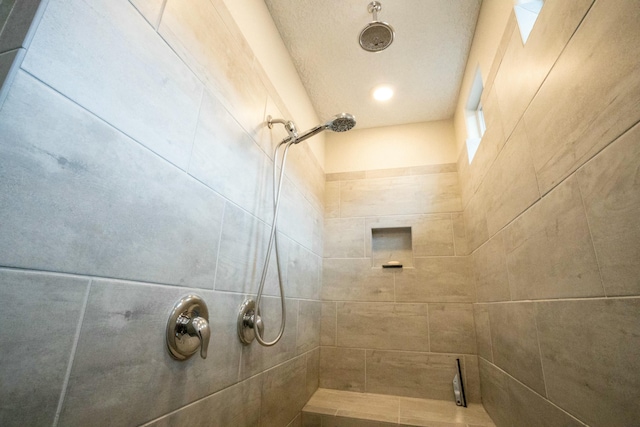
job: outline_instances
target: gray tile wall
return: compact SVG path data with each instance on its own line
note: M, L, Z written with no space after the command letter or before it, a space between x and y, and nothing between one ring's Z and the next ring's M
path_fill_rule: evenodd
M4 88L0 116L0 299L6 305L0 312L3 328L0 341L12 344L0 351L0 424L4 426L45 425L78 426L131 425L299 426L300 410L319 385L321 304L322 224L324 200L324 172L304 143L293 149L285 179L280 232L280 262L287 299L288 324L282 342L271 348L241 346L236 333L237 309L247 294L256 293L270 227L272 147L286 134L282 129L267 130L265 115L292 117L258 64L221 1L127 1L49 0L29 46L15 45L22 52L0 50L0 75L4 76L15 59L19 68L14 79ZM174 303L187 293L199 293L209 305L211 334L208 359L194 357L184 362L173 361L165 347L165 326ZM279 326L280 314L274 256L266 288L263 309L268 339ZM24 38L31 20L25 11L39 1L9 2L0 4L0 22L12 16L27 22L9 35Z
M572 2L547 0L528 40L523 46L512 16L483 93L488 130L472 163L468 164L466 150L460 155L459 166L466 230L468 234L478 302L473 306L483 403L498 426L633 426L640 418L640 368L640 284L640 181L637 174L640 167L640 96L638 7L622 0L608 2L588 0Z
M457 357L461 361L470 401L480 401L480 392L473 307L476 298L461 206L461 199L457 172L454 164L424 167L354 172L327 175L325 202L324 251L321 318L320 387L335 389L447 400L454 400L451 382L455 373ZM401 254L409 259L402 269L384 269L379 266L379 253L375 249L376 229L410 230L410 250ZM386 255L397 257L399 252L390 249Z

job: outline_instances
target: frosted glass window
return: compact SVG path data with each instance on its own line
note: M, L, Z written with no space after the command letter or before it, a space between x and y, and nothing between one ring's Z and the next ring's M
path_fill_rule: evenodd
M523 44L527 41L544 3L544 0L517 0L514 9Z

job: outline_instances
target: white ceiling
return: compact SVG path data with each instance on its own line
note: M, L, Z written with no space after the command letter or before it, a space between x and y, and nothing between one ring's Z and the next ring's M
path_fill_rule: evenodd
M379 0L383 6L377 20L389 23L395 29L395 41L385 50L374 54L361 49L358 42L359 32L374 18L366 9L371 0L264 0L289 51L308 94L321 120L327 119L340 112L349 112L356 116L358 128L375 127L447 119L453 116L460 86L480 7L482 0ZM384 83L394 86L395 94L391 100L382 103L372 100L371 92L374 87Z

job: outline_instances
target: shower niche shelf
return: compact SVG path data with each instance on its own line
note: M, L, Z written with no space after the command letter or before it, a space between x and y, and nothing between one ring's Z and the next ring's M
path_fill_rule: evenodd
M404 268L413 266L412 236L411 227L394 227L392 228L372 228L371 242L372 246L372 260L374 268L389 267L397 267L400 265Z

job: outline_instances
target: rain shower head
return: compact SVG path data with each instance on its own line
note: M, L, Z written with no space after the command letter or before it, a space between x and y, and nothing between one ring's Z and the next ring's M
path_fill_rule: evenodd
M365 50L371 52L377 52L385 49L394 41L394 30L388 23L377 21L377 14L382 8L381 4L377 1L372 1L368 6L368 11L373 14L373 22L371 22L360 32L359 39L360 46Z
M280 119L273 119L269 116L267 119L269 128L271 128L273 123L279 123L284 124L289 134L289 138L286 140L294 140L294 143L297 144L327 129L336 132L344 132L350 130L357 124L354 116L348 113L340 113L324 123L306 131L299 135L295 131L295 134L289 131L289 127L295 129L295 125L293 122Z

